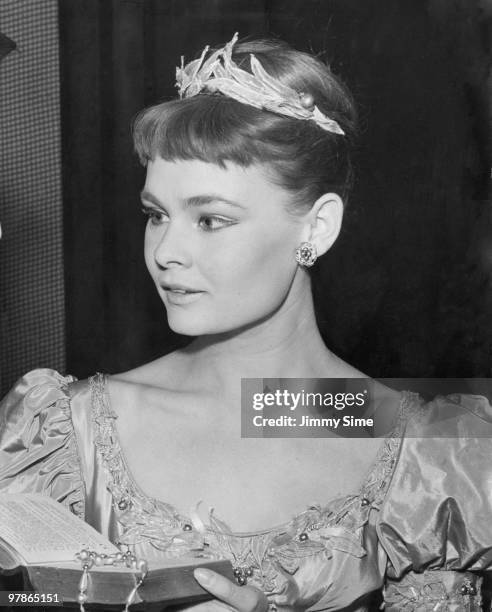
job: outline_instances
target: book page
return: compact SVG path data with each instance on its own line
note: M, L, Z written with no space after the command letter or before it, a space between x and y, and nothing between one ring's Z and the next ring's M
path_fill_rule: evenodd
M48 497L40 494L13 494L0 496L0 538L18 553L26 563L31 564L50 562L73 561L76 553L83 549L88 549L107 554L118 552L118 548L112 544L94 529L85 523L60 504Z

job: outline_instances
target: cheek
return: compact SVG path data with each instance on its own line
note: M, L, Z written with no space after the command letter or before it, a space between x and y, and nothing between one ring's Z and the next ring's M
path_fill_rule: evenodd
M146 228L144 238L144 257L147 268L151 275L154 270L155 270L156 266L154 258L155 246L156 248L155 240L151 236L150 232Z
M208 276L223 280L224 289L235 296L250 296L254 299L261 301L263 296L267 297L269 293L276 290L282 292L290 283L297 267L294 255L295 250L292 246L293 242L292 237L282 235L272 236L270 232L268 236L257 235L251 236L246 240L238 240L231 244L229 249L225 249L219 254L215 254L202 264L202 268Z

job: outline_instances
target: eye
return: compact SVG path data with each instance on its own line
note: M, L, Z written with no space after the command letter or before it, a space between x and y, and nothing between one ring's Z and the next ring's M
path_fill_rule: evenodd
M200 216L199 225L203 230L208 231L215 231L232 224L234 222L231 220L220 216L214 215L205 215L201 217Z
M163 211L148 207L142 207L142 211L144 215L148 217L148 219L152 225L160 225L167 222L168 217Z

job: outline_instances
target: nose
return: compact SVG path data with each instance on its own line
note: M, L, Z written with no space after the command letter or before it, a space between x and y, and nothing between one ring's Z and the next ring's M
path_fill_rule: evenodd
M155 262L161 268L166 268L180 266L188 267L191 262L191 255L189 247L189 234L182 225L177 221L170 221L167 225L157 240L153 252Z

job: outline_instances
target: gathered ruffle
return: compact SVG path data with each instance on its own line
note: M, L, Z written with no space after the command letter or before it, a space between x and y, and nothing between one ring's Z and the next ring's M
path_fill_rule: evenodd
M7 493L39 493L46 494L64 505L83 520L85 515L85 491L78 448L71 415L70 398L67 385L77 379L72 376L63 376L51 369L38 369L30 372L22 377L0 403L0 491Z

